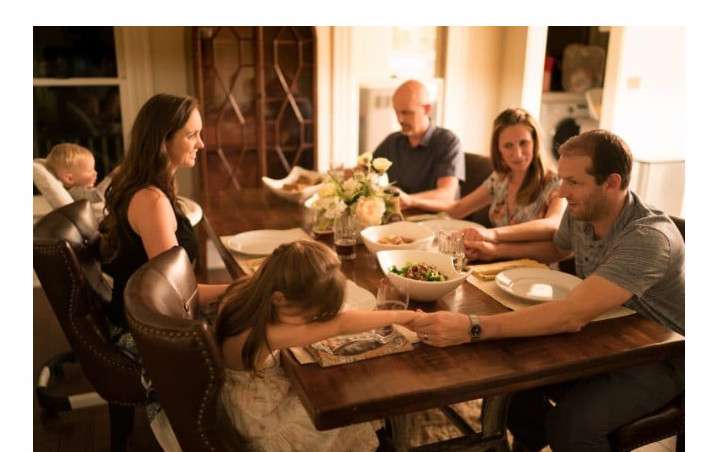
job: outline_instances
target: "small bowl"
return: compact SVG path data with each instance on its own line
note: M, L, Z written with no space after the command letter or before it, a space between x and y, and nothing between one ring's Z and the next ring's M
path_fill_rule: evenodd
M298 166L294 166L286 178L280 179L272 179L268 177L262 177L263 184L271 191L282 198L301 204L311 196L319 191L321 187L322 175L317 172L308 170ZM285 184L291 184L296 182L302 176L308 178L313 184L301 190L293 191L286 190L283 188Z
M434 232L425 226L412 222L402 221L383 225L367 227L360 232L363 241L368 250L375 254L379 251L388 250L413 249L427 249L432 243L434 239ZM405 237L413 242L396 245L379 243L379 240L389 235L395 235Z
M381 269L390 281L399 289L408 292L411 299L419 301L435 301L457 288L470 274L459 272L454 268L451 256L435 252L420 250L385 250L376 253ZM404 277L388 270L393 264L398 268L403 267L407 262L432 264L449 279L445 281L435 282L416 280Z

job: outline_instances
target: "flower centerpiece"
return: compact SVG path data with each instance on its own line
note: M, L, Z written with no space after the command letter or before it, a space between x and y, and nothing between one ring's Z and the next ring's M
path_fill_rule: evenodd
M313 203L313 207L317 210L314 228L317 232L331 231L334 220L341 215L352 215L360 228L385 223L393 216L400 215L400 209L396 192L388 182L388 176L386 172L393 163L385 158L378 158L374 159L371 153L366 153L359 156L356 169L339 172L329 172Z

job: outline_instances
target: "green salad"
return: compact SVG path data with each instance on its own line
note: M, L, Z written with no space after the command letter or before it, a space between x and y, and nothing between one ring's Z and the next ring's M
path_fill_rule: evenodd
M407 262L403 267L398 268L393 264L389 269L389 271L404 277L421 281L438 282L449 279L434 266L426 263L417 263Z

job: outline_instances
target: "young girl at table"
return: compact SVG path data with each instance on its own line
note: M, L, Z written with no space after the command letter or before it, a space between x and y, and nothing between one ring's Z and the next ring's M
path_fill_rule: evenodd
M228 414L237 430L259 450L272 451L350 451L355 452L375 450L379 443L371 423L356 424L327 431L316 430L279 364L278 350L286 348L306 345L338 335L357 333L392 324L408 324L423 314L412 311L340 311L344 298L346 280L340 269L340 263L336 256L327 246L317 242L300 241L279 246L251 278L239 281L231 286L223 297L215 331L227 370L225 384L221 396Z

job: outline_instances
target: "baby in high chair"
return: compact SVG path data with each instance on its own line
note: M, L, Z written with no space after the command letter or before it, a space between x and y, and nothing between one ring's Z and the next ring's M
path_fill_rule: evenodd
M95 185L97 174L95 170L95 160L91 151L84 147L73 143L61 143L54 146L46 158L46 166L61 182L75 201L85 199L93 203L105 201L104 194L111 181L112 173L103 179L99 184Z

